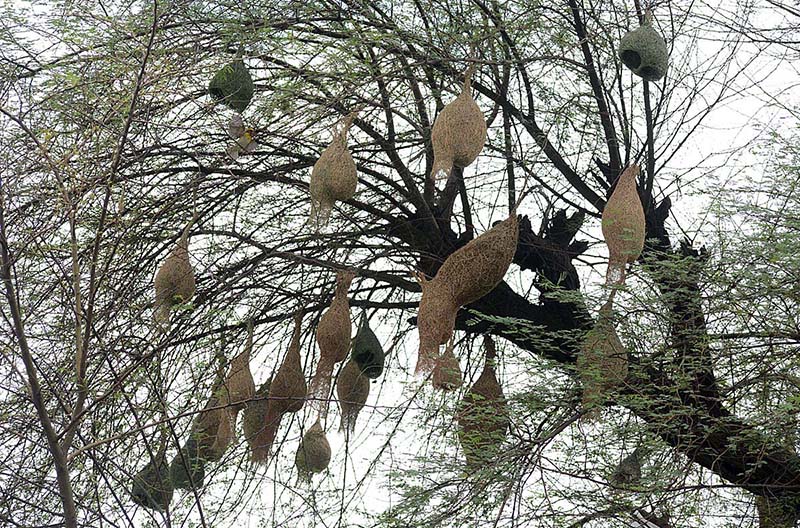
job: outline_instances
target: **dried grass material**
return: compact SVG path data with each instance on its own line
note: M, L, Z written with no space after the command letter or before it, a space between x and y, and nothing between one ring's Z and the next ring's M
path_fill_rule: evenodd
M251 459L256 462L261 462L266 461L271 443L267 444L262 437L264 429L266 428L266 418L268 406L268 395L270 391L271 384L271 380L267 380L264 384L255 391L254 398L248 402L244 410L242 419L244 435L251 451Z
M418 318L418 327L420 339L420 350L416 369L417 373L427 372L434 368L440 345L446 344L452 335L457 312L460 307L478 300L495 288L502 280L511 263L516 252L519 231L517 212L512 212L508 219L495 225L490 229L450 255L441 267L434 279L427 281L418 276L422 289Z
M295 463L299 473L299 477L301 481L309 482L313 473L319 473L325 470L328 466L332 455L330 445L318 419L312 427L307 430L298 448L295 459Z
M245 407L247 401L253 398L255 391L255 383L250 368L249 359L252 352L253 342L253 325L251 320L248 324L248 336L244 350L231 361L228 375L224 383L223 388L224 400L227 404L232 406L232 411L237 412Z
M379 340L370 327L366 312L364 312L355 338L353 342L353 358L360 368L364 376L373 379L378 378L383 372L385 360L385 353Z
M228 410L222 402L224 397L220 394L212 397L199 415L195 425L195 431L201 458L206 461L215 462L220 461L226 450L235 440L234 426L236 414Z
M482 373L460 402L457 413L459 439L468 465L472 466L490 463L497 453L505 438L510 423L507 405L502 389L496 377L495 370L496 353L493 341L489 336L485 336L486 361Z
M358 415L365 404L369 395L370 387L370 381L362 372L356 361L352 357L343 367L338 377L336 386L339 403L341 411L341 423L340 430L350 434L354 431Z
M167 509L173 495L173 486L170 479L168 462L161 456L157 456L132 478L131 497L135 503L146 508L162 511Z
M577 368L583 388L582 403L584 407L590 411L586 417L590 419L596 418L600 408L610 391L623 385L628 373L628 365L627 354L616 332L613 320L613 296L601 308L595 325L587 334L581 347L581 352L577 360Z
M316 330L316 338L320 351L320 358L309 391L310 396L316 400L315 404L321 409L325 407L319 404L329 398L332 373L336 364L345 360L349 351L351 339L351 325L349 304L347 294L354 275L351 271L340 271L337 275L337 284L334 298L329 308L322 316Z
M159 268L155 276L154 283L155 292L154 319L162 330L166 330L169 325L171 307L188 301L194 296L196 289L196 281L194 271L191 265L188 250L189 236L193 220L185 227L181 237L171 252Z
M169 468L170 478L175 489L198 489L203 486L205 473L205 462L201 457L197 439L194 434L190 434L188 439L175 456L172 461Z
M640 448L637 448L624 458L615 469L611 476L610 481L614 486L622 488L640 487L642 476L642 453Z
M347 134L358 112L353 112L342 121L339 129L334 128L332 141L322 153L312 170L309 188L311 199L311 214L309 222L316 229L327 224L333 206L336 201L345 201L351 199L355 192L357 184L357 171L355 163L347 147Z
M237 112L243 112L247 107L252 99L255 86L249 71L243 61L240 59L232 62L225 66L216 73L210 82L208 90L213 99L217 101L225 104Z
M637 191L636 180L639 173L639 166L634 164L625 169L620 176L615 188L603 210L601 225L603 235L609 250L609 261L607 277L607 283L624 283L626 265L635 261L642 252L645 238L645 219L641 200Z
M645 21L641 26L625 34L620 42L618 53L621 60L634 74L648 81L657 81L665 75L669 64L669 52L665 41L658 31L653 28L649 13L647 13Z
M443 354L437 360L432 373L432 385L437 389L448 392L458 389L463 383L462 373L459 362L454 353L454 345L452 337L448 342Z
M448 179L454 166L463 168L471 164L481 152L487 137L487 130L485 118L471 94L471 79L475 68L473 64L466 69L462 90L458 97L445 106L435 120L431 133L431 140L434 157L434 161L431 174L434 179Z

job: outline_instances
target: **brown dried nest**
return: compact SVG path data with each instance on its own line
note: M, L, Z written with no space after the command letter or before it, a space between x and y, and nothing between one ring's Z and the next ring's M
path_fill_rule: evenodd
M197 441L199 456L202 460L214 462L219 461L235 438L234 424L235 416L227 406L227 399L224 387L224 355L221 351L218 355L218 363L216 377L212 390L212 394L203 409L195 418L192 429L192 433Z
M486 361L482 373L460 402L457 413L459 439L468 465L473 466L491 463L505 439L510 422L507 404L495 373L496 354L494 344L489 336L485 336Z
M471 94L471 79L475 69L474 63L466 69L462 90L459 96L444 107L436 119L432 128L431 137L434 159L431 175L433 179L448 179L454 166L463 168L471 164L481 152L487 137L487 128L485 118Z
M637 191L636 179L639 173L639 167L634 164L625 169L620 176L614 190L605 206L602 215L602 232L609 250L609 261L606 282L610 284L624 284L626 265L635 261L642 252L645 238L645 218L641 200Z
M301 481L310 481L312 474L324 471L328 466L332 455L330 445L318 419L312 427L307 430L298 448L295 459L295 463L299 473L299 477Z
M160 330L165 331L169 328L171 308L175 305L187 302L194 296L196 289L195 274L190 262L188 249L190 229L195 219L188 223L176 245L159 268L154 278L155 297L154 312L153 317Z
M459 362L454 353L454 341L452 337L448 342L444 352L437 360L432 373L432 383L435 388L444 391L452 391L457 389L462 385L463 381L462 373Z
M320 357L316 371L311 382L309 393L318 409L326 409L327 405L322 404L329 398L333 370L336 364L346 360L351 341L351 325L349 304L347 294L354 275L352 271L344 270L338 272L335 296L329 308L322 316L316 330L316 338L320 351Z
M365 404L369 395L370 387L370 380L365 376L355 360L352 357L343 367L338 377L336 386L339 403L341 411L341 430L351 434L354 430L358 415Z
M253 398L255 391L255 383L250 368L249 360L252 353L253 343L253 324L250 320L248 323L248 334L245 349L231 360L229 372L224 384L223 389L224 401L231 406L231 410L237 412L245 407L247 401Z
M587 418L592 419L596 418L600 407L605 401L611 391L618 387L623 386L628 373L628 364L627 353L616 332L613 317L613 295L601 308L595 325L586 335L581 347L581 352L577 360L577 368L583 388L582 404L589 412Z
M516 252L519 230L517 216L515 210L506 220L495 225L490 229L450 255L440 268L435 278L428 281L418 274L418 279L422 288L422 295L418 315L418 324L420 343L420 351L416 369L417 373L428 371L434 367L439 348L449 340L452 334L458 309L462 306L477 301L497 286L502 280L511 263Z
M340 123L338 130L334 129L332 141L322 153L312 170L309 188L311 199L311 214L309 222L316 229L327 224L333 206L336 201L345 201L353 198L357 185L357 171L355 163L347 147L347 134L358 112L356 110L344 118Z
M271 443L265 442L262 436L267 424L268 395L270 391L271 380L267 380L264 384L255 391L254 398L248 402L243 412L243 431L251 452L251 460L261 462L267 459L269 450Z

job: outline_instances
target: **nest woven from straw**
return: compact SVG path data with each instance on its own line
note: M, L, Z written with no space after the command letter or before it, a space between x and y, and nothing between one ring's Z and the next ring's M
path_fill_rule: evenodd
M463 383L463 377L459 362L454 353L454 345L452 337L448 342L443 354L437 360L432 373L432 383L435 388L446 392L458 389Z
M427 281L418 276L422 291L417 320L420 343L419 356L416 369L417 373L430 371L434 367L440 346L446 343L452 336L456 315L460 307L478 300L495 288L502 280L511 263L516 252L519 231L517 214L513 212L510 216L454 252L447 258L434 279Z
M238 112L243 112L247 107L251 101L254 93L255 86L249 71L247 67L240 58L228 64L219 70L211 79L208 89L210 94L216 101L221 102Z
M151 460L148 464L133 477L130 494L135 503L147 508L162 511L167 509L173 495L173 485L170 479L169 466L163 456L156 456L155 460Z
M370 327L366 312L364 312L355 338L353 342L353 358L359 366L363 374L370 379L377 379L382 373L384 368L385 354L380 342Z
M624 271L626 264L634 262L639 256L643 250L645 237L645 218L641 200L637 191L636 180L639 173L639 167L634 164L625 169L620 176L615 188L603 210L601 226L603 235L609 250L609 270L607 276L607 283L624 282ZM615 278L619 274L622 278Z
M298 448L295 459L295 463L298 470L301 481L310 481L312 473L319 473L325 470L328 466L330 462L332 454L330 445L318 419L313 426L307 430Z
M154 319L163 330L169 325L171 306L186 302L194 296L196 289L195 273L191 265L188 251L190 222L185 228L180 239L157 271L154 281L155 296L154 313Z
M205 462L201 457L197 439L194 434L190 434L187 440L173 459L169 467L170 477L175 489L198 489L203 486L205 473Z
M612 297L601 308L595 325L586 335L581 347L581 352L577 360L577 368L583 388L582 403L585 408L591 410L586 416L590 419L596 418L599 407L604 402L611 391L618 387L623 386L628 373L628 366L627 353L618 336L614 325L612 307Z
M349 351L351 340L351 328L350 311L347 293L354 275L351 271L340 271L337 275L337 282L335 296L329 308L322 316L316 330L316 339L320 352L320 358L308 393L315 399L317 405L328 398L330 392L331 378L335 364L345 360Z
M354 431L358 415L365 404L369 395L370 387L370 381L362 372L356 361L352 358L345 363L338 377L336 386L338 399L341 411L341 430L350 433Z
M250 336L248 347L235 357L230 364L230 369L224 385L224 390L225 402L232 406L232 411L238 411L244 408L248 400L252 399L255 393L255 383L250 368L249 358L252 345L252 336Z
M621 461L617 466L611 476L610 481L615 487L627 488L640 486L642 477L642 469L641 452L640 448L636 448Z
M636 75L648 81L656 81L665 76L669 63L669 53L666 43L657 30L653 28L650 21L646 21L643 25L625 34L622 38L619 45L618 54L623 63Z
M252 400L248 402L243 412L242 422L245 438L248 443L251 453L251 460L258 462L266 461L271 443L264 439L264 431L267 425L266 419L268 406L268 395L270 391L271 384L271 380L268 380L256 390Z
M345 201L353 198L357 185L357 171L355 163L347 146L347 134L356 115L355 111L347 116L343 121L339 130L334 130L332 141L323 152L313 167L309 188L311 199L311 211L310 224L316 228L326 225L335 201Z
M492 462L505 439L510 422L507 404L501 387L497 379L494 366L496 357L494 344L487 335L484 340L486 352L486 361L482 373L459 404L457 413L458 427L458 436L468 465L473 466Z
M285 357L274 378L270 391L270 407L274 413L281 414L289 412L297 412L303 407L308 391L305 377L301 363L300 350L300 345L302 314L298 314L295 318L293 334Z
M487 135L486 119L471 94L471 80L474 70L474 64L466 69L462 90L458 97L446 105L437 117L432 128L431 137L434 159L432 170L432 177L436 179L445 179L449 177L454 166L463 168L471 164L480 153L485 143Z

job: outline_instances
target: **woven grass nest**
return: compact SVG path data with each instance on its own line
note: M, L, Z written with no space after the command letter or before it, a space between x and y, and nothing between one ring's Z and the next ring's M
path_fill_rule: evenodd
M237 412L244 408L248 400L252 399L255 393L255 383L250 368L250 363L249 359L252 353L253 343L253 324L251 320L248 324L248 334L245 349L231 360L228 374L223 386L223 394L224 398L222 401L231 406L232 411Z
M582 404L589 411L586 415L588 419L595 419L599 413L600 407L614 389L623 386L628 373L628 364L627 353L616 332L613 317L613 296L601 308L594 326L585 336L577 362L578 373L583 387Z
M346 359L350 348L351 340L351 328L350 311L347 293L355 274L348 270L342 270L337 273L335 296L328 310L322 315L316 330L316 339L320 352L320 358L310 386L309 394L314 400L314 405L319 409L327 409L325 403L330 395L331 379L335 365Z
M312 474L322 472L328 467L332 455L330 445L318 419L313 426L307 430L298 448L295 459L295 464L298 470L300 480L306 482L310 481Z
M471 79L475 69L474 63L466 69L462 90L458 97L446 105L437 117L432 128L431 137L434 159L431 175L435 179L448 179L454 166L463 168L471 164L481 152L487 137L487 130L485 118L471 94Z
M287 352L281 364L272 381L269 391L269 396L261 428L256 436L255 442L260 446L258 450L253 449L253 460L259 462L265 462L276 437L284 414L297 412L303 407L307 394L307 385L300 358L300 343L302 319L302 313L300 312L294 317L294 329Z
M632 164L622 172L612 193L603 210L601 225L603 235L609 250L609 260L606 280L607 284L621 284L625 282L626 265L637 260L643 249L645 237L645 218L641 200L637 191L636 179L639 174L639 165Z
M309 223L316 229L326 225L335 202L349 200L354 196L357 185L357 171L355 163L347 147L347 134L358 112L352 112L341 121L338 127L334 129L332 141L323 152L313 167L309 188L311 199L311 212Z
M447 345L443 354L436 360L432 375L432 383L434 388L447 392L457 390L463 383L463 377L459 362L454 353L454 341L452 336Z
M656 81L665 76L669 63L669 53L666 43L657 30L652 27L651 13L647 12L644 23L639 27L625 34L622 38L619 45L618 54L623 63L636 75L648 81Z
M353 341L353 350L352 355L353 359L359 366L364 376L371 379L377 379L383 372L385 360L385 353L379 340L370 327L366 312L363 312L362 316L356 336Z
M226 391L224 387L225 379L224 370L224 355L219 352L216 378L212 387L212 394L201 412L197 414L193 423L192 432L196 439L200 458L205 461L214 462L221 460L222 456L235 439L234 425L236 416L227 405Z
M486 352L486 360L482 373L460 402L457 411L458 437L469 466L477 466L490 463L494 460L505 438L510 423L508 407L501 387L497 379L495 371L496 353L494 344L489 336L485 336L484 345Z
M354 431L358 415L368 399L370 388L370 381L363 373L357 362L352 357L345 364L340 373L337 379L336 389L341 412L341 423L340 430L349 434Z
M238 112L244 112L251 101L254 93L255 86L249 71L247 67L241 59L237 59L223 67L214 75L209 84L208 90L213 99L226 105Z
M130 494L135 503L147 508L162 511L167 509L173 495L173 485L170 478L169 465L162 455L158 455L133 477Z
M641 486L642 472L642 463L643 451L641 447L637 447L621 461L614 470L610 478L610 482L616 487L623 488L629 488Z
M445 345L452 335L457 312L460 307L478 300L487 294L501 282L512 261L516 251L519 231L517 216L515 210L506 220L495 225L490 229L454 252L446 259L433 280L427 280L421 275L416 276L423 290L418 313L418 324L420 347L416 373L428 372L434 368L440 345Z
M251 459L258 462L266 460L272 442L267 443L263 437L263 432L268 424L266 419L268 406L268 397L271 385L271 379L262 384L255 392L254 398L248 402L243 412L242 422L244 435L251 452Z
M169 467L169 475L175 489L198 489L202 487L204 483L205 471L205 462L200 455L200 451L196 435L190 434L187 440L173 459Z
M191 227L194 222L194 218L184 229L180 238L168 256L156 272L154 283L155 294L154 315L154 320L162 331L166 331L169 327L171 308L176 305L187 302L194 296L196 289L196 283L195 274L190 262L188 247Z

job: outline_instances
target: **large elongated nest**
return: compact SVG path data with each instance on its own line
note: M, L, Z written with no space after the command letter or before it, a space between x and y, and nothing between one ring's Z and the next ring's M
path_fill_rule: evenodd
M357 185L357 171L355 163L347 146L347 134L356 115L354 111L343 120L339 129L334 131L332 140L328 147L323 151L313 168L309 188L311 199L311 215L309 223L317 229L327 224L332 208L336 201L345 201L351 199L355 193Z
M645 218L641 200L637 191L636 180L639 173L639 167L634 164L625 169L620 176L614 190L604 208L601 222L602 232L609 251L609 261L607 279L608 284L624 282L626 264L633 262L637 259L643 250L645 237Z
M249 71L247 67L241 59L237 59L223 67L214 75L209 84L208 90L210 94L216 101L221 102L238 112L243 112L247 107L253 97L255 86Z
M462 90L458 97L446 105L437 117L432 128L431 137L434 159L432 170L432 177L438 179L445 179L449 177L454 166L463 168L471 164L480 153L486 140L487 130L485 118L471 94L471 78L474 72L474 64L466 70Z
M271 442L264 438L264 432L267 426L268 395L271 387L271 380L268 380L256 390L253 399L248 402L244 410L242 419L244 435L251 451L251 458L256 462L266 461Z
M175 305L187 302L194 296L196 289L196 283L195 274L190 262L190 258L188 250L191 222L184 228L182 235L168 256L158 269L154 279L155 299L153 318L162 330L166 330L169 324L171 307Z

